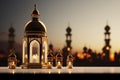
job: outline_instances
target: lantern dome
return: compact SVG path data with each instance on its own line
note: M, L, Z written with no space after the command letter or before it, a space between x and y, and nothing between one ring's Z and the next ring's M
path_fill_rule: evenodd
M47 32L46 29L46 27L44 23L40 20L39 21L38 15L39 17L39 12L36 8L36 4L35 7L33 11L31 17L32 15L32 20L28 22L25 26L25 32L28 33L43 33L43 34Z

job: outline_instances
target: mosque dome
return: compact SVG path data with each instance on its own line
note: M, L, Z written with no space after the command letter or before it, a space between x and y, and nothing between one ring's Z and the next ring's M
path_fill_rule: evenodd
M71 28L69 27L65 30L69 33L71 32Z
M12 27L10 27L9 30L9 32L15 32L14 28Z
M87 51L87 47L85 45L83 48L84 51Z
M109 31L110 29L109 25L106 25L105 28L106 31Z

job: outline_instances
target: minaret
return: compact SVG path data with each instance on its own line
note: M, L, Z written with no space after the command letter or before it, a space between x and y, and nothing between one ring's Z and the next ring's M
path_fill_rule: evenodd
M103 53L105 53L105 60L108 61L109 61L110 53L111 46L110 45L110 31L109 33L110 29L110 26L108 25L106 25L104 29L105 29L105 34L104 32L105 36L105 46L103 48Z
M9 31L8 38L8 49L9 51L14 48L15 40L15 33L14 35L15 31L15 30L12 26L11 24L11 26L8 31Z
M49 45L49 51L51 52L53 60L52 64L55 68L56 64L56 53L54 51L53 44L51 42Z
M71 44L72 41L71 38L72 35L71 32L72 31L69 25L68 26L66 30L67 34L66 32L66 38L67 50L70 51L72 49Z
M71 33L72 30L68 24L68 28L67 26L66 31L68 33L64 34L66 35L66 45L63 49L63 58L64 56L63 61L63 66L67 66L66 59L67 61L67 57L70 53L71 55L71 48L72 50L71 44L72 40L71 39L72 34Z
M53 45L51 42L49 45L49 51L50 49L53 53L53 50L54 52Z

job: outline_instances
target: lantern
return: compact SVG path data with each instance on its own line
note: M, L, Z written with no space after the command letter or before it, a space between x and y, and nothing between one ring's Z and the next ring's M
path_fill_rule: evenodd
M47 60L48 46L48 42L47 33L46 35L47 31L45 24L40 20L42 19L39 19L39 12L36 7L36 5L35 3L34 9L31 15L31 19L32 18L29 22L26 23L24 30L23 44L21 45L23 46L22 49L23 47L22 52L22 68L26 68L30 69L30 68L34 69L39 68L45 68L47 65Z
M47 57L48 59L48 69L51 69L53 64L53 58L52 51L49 51L49 53Z
M11 50L10 51L10 55L8 57L8 65L9 69L15 69L17 64L17 59L15 54L15 50L13 49Z
M56 56L56 60L57 68L60 69L62 68L63 58L63 57L60 51L59 51L57 55Z
M70 69L72 69L73 63L73 57L69 52L69 55L67 57L67 67Z

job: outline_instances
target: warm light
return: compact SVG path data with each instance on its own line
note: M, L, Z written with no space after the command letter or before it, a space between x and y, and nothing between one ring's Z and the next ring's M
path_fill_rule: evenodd
M12 71L13 75L15 72L13 69Z
M58 62L58 66L59 65L62 63Z
M44 48L43 50L43 54L45 52Z
M60 60L57 64L57 68L60 69L61 69L61 64Z
M70 60L68 63L68 68L71 69L72 67L72 62Z
M44 58L42 54L41 58L41 62L43 65L43 58Z
M71 68L70 70L69 68L68 73L71 74L72 72Z
M89 58L92 56L90 54L86 54L86 57Z
M72 62L70 61L67 63L70 65L72 65Z
M51 63L52 62L48 62L49 66Z
M51 70L49 69L48 73L51 74Z
M70 51L70 48L68 46L67 50Z
M25 54L25 62L27 65L28 58L27 54Z
M10 69L10 72L8 73L13 74L15 73L15 70L14 69Z
M11 68L10 73L14 74L16 72L14 71L16 70L12 69Z
M37 59L37 55L33 55L33 59L35 63Z
M33 59L36 59L36 55L33 55Z
M48 62L48 69L51 69L52 67L51 62Z
M103 58L105 55L105 53L102 53Z
M43 54L41 57L43 61Z
M78 53L77 56L79 59L84 59L84 55L82 53Z
M15 69L16 65L14 61L10 62L9 63L9 69Z
M86 55L87 57L87 53L83 53L85 57Z
M58 74L62 73L61 72L60 68L59 70L58 68Z
M12 65L15 65L14 61L13 60Z
M109 50L110 49L107 45L106 49Z
M111 53L110 56L110 61L114 61L114 54Z
M25 59L29 58L28 57L26 53L25 55Z

